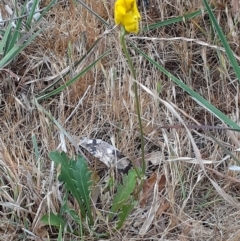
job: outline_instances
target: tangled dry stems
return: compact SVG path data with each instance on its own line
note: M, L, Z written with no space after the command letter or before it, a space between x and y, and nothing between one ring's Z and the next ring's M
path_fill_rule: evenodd
M49 13L42 24L46 24L46 29L8 68L22 78L19 83L7 73L1 71L0 136L0 168L1 180L0 207L1 219L0 224L1 240L43 240L56 238L57 231L41 224L40 217L50 211L59 212L63 192L56 178L56 172L48 157L48 152L60 148L65 144L69 155L75 156L74 148L66 138L65 142L60 139L59 130L29 100L50 84L49 77L57 75L70 64L79 59L104 31L105 27L80 5L69 1L69 3L56 5ZM144 207L137 205L121 232L113 231L111 223L104 219L104 212L111 203L111 196L100 193L102 217L96 216L96 229L110 233L110 240L239 240L239 209L230 204L227 199L231 197L238 203L239 189L239 174L228 170L229 165L234 163L215 142L203 130L190 131L203 158L212 162L205 165L208 176L218 184L220 190L216 190L197 162L191 163L184 161L168 161L174 158L195 158L195 154L185 129L160 129L163 125L180 123L175 115L152 96L139 88L141 109L146 143L145 149L147 154L157 153L157 159L148 162L147 177L156 172L158 177L165 174L167 187L160 193L152 192ZM70 134L79 138L83 136L99 138L108 142L114 137L116 147L133 160L140 158L139 135L131 76L118 39L118 31L113 31L102 39L97 47L81 68L85 67L109 48L112 52L76 83L58 96L41 102L44 108L50 111ZM235 121L239 123L239 86L231 67L224 53L211 48L211 45L218 45L219 41L213 34L208 16L200 16L191 21L164 27L141 36L150 39L139 39L135 36L127 37L152 58L160 63L173 74L181 79ZM137 80L153 91L162 99L174 104L176 109L186 124L218 125L222 123L195 102L170 80L131 49L138 76ZM143 11L143 25L173 17L202 8L202 1L162 1L158 5L152 0L149 11ZM233 34L240 29L232 29L231 23L234 17L239 19L239 15L235 12L231 1L218 5L213 1L217 17L235 54L239 55L239 39ZM211 131L211 134L232 152L239 147L239 133L222 131ZM107 10L101 2L96 5L94 0L87 0L86 4L107 21L113 22L112 13L113 0L107 2ZM151 225L144 235L139 234L150 215L146 216L151 208L155 208ZM170 39L174 37L200 40L210 45L204 46L196 42L180 40L157 41L161 38ZM36 159L32 139L33 134L36 138L41 158ZM82 101L77 110L69 120L68 118L80 100ZM77 240L77 238L66 233L66 240ZM225 199L219 194L222 190L228 195ZM158 84L162 85L160 94L156 92ZM77 209L77 204L71 201L70 205ZM90 235L83 240L95 240ZM71 54L67 51L71 42ZM163 212L156 212L162 208Z

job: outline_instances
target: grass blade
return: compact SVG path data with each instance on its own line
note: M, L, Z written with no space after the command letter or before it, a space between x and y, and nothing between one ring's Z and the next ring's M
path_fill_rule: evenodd
M134 49L144 57L152 64L167 76L172 80L180 87L185 91L190 94L190 95L195 101L206 109L214 115L223 122L232 127L236 129L240 129L240 126L238 125L230 119L218 109L205 99L196 92L189 87L180 80L173 75L168 71L152 59L142 51L138 48L135 45L131 44Z
M40 22L40 21L42 18L49 10L56 2L58 0L51 0L51 1L47 6L46 8L45 6L45 8L40 15L36 21L36 23Z
M104 24L107 26L109 26L109 24L100 16L96 13L82 1L80 0L76 0L90 12L98 19Z
M11 35L11 31L13 19L13 15L12 17L8 24L6 31L5 30L4 35L1 42L0 43L0 54L4 52L2 51L5 50L7 43L7 42ZM1 64L0 67L1 69Z
M211 20L221 41L226 51L226 53L233 68L240 83L240 68L236 59L234 56L232 51L222 30L217 21L209 5L206 0L203 0L203 2L205 6Z
M74 64L73 67L75 68L81 63L83 63L81 62L87 58L87 57L93 50L97 45L101 39L103 37L99 37L101 38L98 38L87 52L87 53L83 55L80 59L81 60L77 60ZM70 68L68 68L68 70L62 75L58 78L57 79L54 83L50 85L39 93L41 94L42 97L47 91L51 89L68 74L70 73Z
M198 11L184 15L180 17L177 17L173 18L163 21L152 24L144 27L142 31L143 32L160 28L164 26L168 26L172 24L185 21L198 16L202 14L202 12L203 11L199 10Z
M45 99L50 97L59 93L75 82L88 71L94 66L95 66L96 63L110 53L109 52L108 50L107 52L106 52L99 57L98 59L93 62L87 67L73 78L74 79L69 80L66 84L62 85L56 89L47 94L40 96L36 98L37 100L37 101Z
M28 15L26 23L28 27L30 27L33 20L33 17L35 13L36 9L39 4L39 1L41 0L35 0L34 2L33 0L32 6L27 10L31 10L28 12Z
M32 31L21 38L18 43L16 43L13 47L0 61L0 68L3 68L11 62L16 56L32 42L32 40L36 38L43 29L40 29L29 38L28 38L32 33Z

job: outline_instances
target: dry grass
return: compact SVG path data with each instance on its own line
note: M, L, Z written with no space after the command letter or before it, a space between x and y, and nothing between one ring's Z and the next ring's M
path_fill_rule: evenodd
M186 124L218 125L222 123L197 104L185 93L146 61L133 52L133 57L138 76L137 80L156 94L152 95L139 88L144 133L146 141L145 150L148 155L157 152L157 158L148 162L147 176L151 176L156 172L155 184L162 174L166 176L165 188L161 192L153 185L146 205L137 205L121 232L114 231L104 218L96 215L96 228L110 232L109 240L222 240L235 241L240 240L240 219L239 204L240 187L239 174L228 170L229 165L234 163L214 141L203 131L192 131L191 133L204 160L209 160L211 164L205 164L205 173L197 160L192 163L184 161L189 157L196 159L196 154L185 129L165 129L159 128L166 124L178 124L179 120L172 112L157 100L155 95L172 104ZM62 195L55 171L48 157L49 152L58 148L62 142L59 131L48 118L33 105L29 100L50 84L49 77L57 75L72 62L80 58L85 52L104 31L105 27L85 9L80 5L67 0L65 4L58 4L49 13L43 22L46 29L8 68L22 79L18 82L7 73L0 72L0 205L0 240L56 240L57 231L41 224L40 217L50 211L59 212ZM113 31L109 34L104 36L91 56L87 59L82 67L86 66L108 49L112 52L76 83L58 96L39 103L54 116L72 136L81 136L95 137L111 143L110 138L115 138L115 146L134 161L140 157L140 148L139 129L134 104L133 85L126 60L122 53L117 31ZM210 26L210 22L207 16L201 16L190 21L161 28L141 36L128 36L129 40L135 43L152 58L160 63L173 74L177 76L235 121L239 123L239 85L226 57L222 52L217 53L211 46L220 44ZM142 11L143 25L173 17L197 10L203 7L201 1L164 1L150 0L150 11ZM234 1L223 1L219 3L212 1L215 7L217 17L235 54L240 56L239 38L232 34L240 29L232 29L231 23L234 17L239 20L239 13L235 11ZM234 132L212 131L210 133L232 152L239 147L239 134ZM107 10L100 0L85 0L86 4L107 21L113 23L112 8L114 0L107 1ZM174 37L201 40L210 46L205 46L193 41L170 40ZM32 139L33 134L36 138L40 155L38 160L35 156ZM68 155L75 155L74 147L65 139ZM110 197L103 195L100 199L109 205ZM64 240L79 240L78 237L66 235ZM80 100L82 101L75 113L67 120ZM163 86L159 95L156 90L159 83ZM68 54L69 42L72 47L72 55ZM175 158L186 159L181 161L169 161ZM97 240L89 236L83 240ZM211 180L218 184L218 191ZM143 40L139 37L147 37L151 40ZM160 37L169 39L160 41Z

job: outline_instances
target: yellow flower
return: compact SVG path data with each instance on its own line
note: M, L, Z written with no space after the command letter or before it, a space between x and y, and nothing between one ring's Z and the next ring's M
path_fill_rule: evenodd
M136 0L118 0L115 2L114 13L115 23L118 24L122 24L127 32L134 33L138 33L139 29L139 21L141 17L139 12L137 6Z

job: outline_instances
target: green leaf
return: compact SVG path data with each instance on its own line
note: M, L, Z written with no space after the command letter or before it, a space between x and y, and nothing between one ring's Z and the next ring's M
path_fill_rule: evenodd
M239 81L240 83L240 68L236 59L234 56L232 51L222 30L217 21L209 5L206 0L203 0L203 2L205 6L211 20L214 26L221 41L223 45L230 62L234 70Z
M136 180L137 174L135 170L133 169L129 171L128 174L123 176L123 184L119 184L117 188L117 192L114 197L113 199L113 203L111 208L111 212L109 216L109 219L112 219L113 215L118 211L125 205L136 186Z
M174 24L176 23L185 21L198 16L202 14L202 12L203 11L199 10L198 11L184 15L184 16L172 18L170 19L155 23L144 27L142 31L145 32L151 30L160 28L164 26L168 26L172 24Z
M129 204L127 204L123 205L121 211L118 215L119 221L118 219L117 226L117 227L115 228L120 229L129 215L132 211L136 203L136 202L133 201Z
M50 152L49 155L50 159L56 163L57 165L61 164L61 170L58 179L64 183L66 189L75 197L78 202L83 218L88 216L91 224L93 224L93 219L90 204L90 187L92 182L91 179L91 173L88 168L87 164L84 158L80 155L77 156L77 160L73 160L68 158L64 152L60 153L56 152Z
M46 214L42 216L41 220L44 224L52 226L55 226L59 228L60 226L63 227L66 225L66 221L63 219L61 215L52 213L51 211L49 214Z

